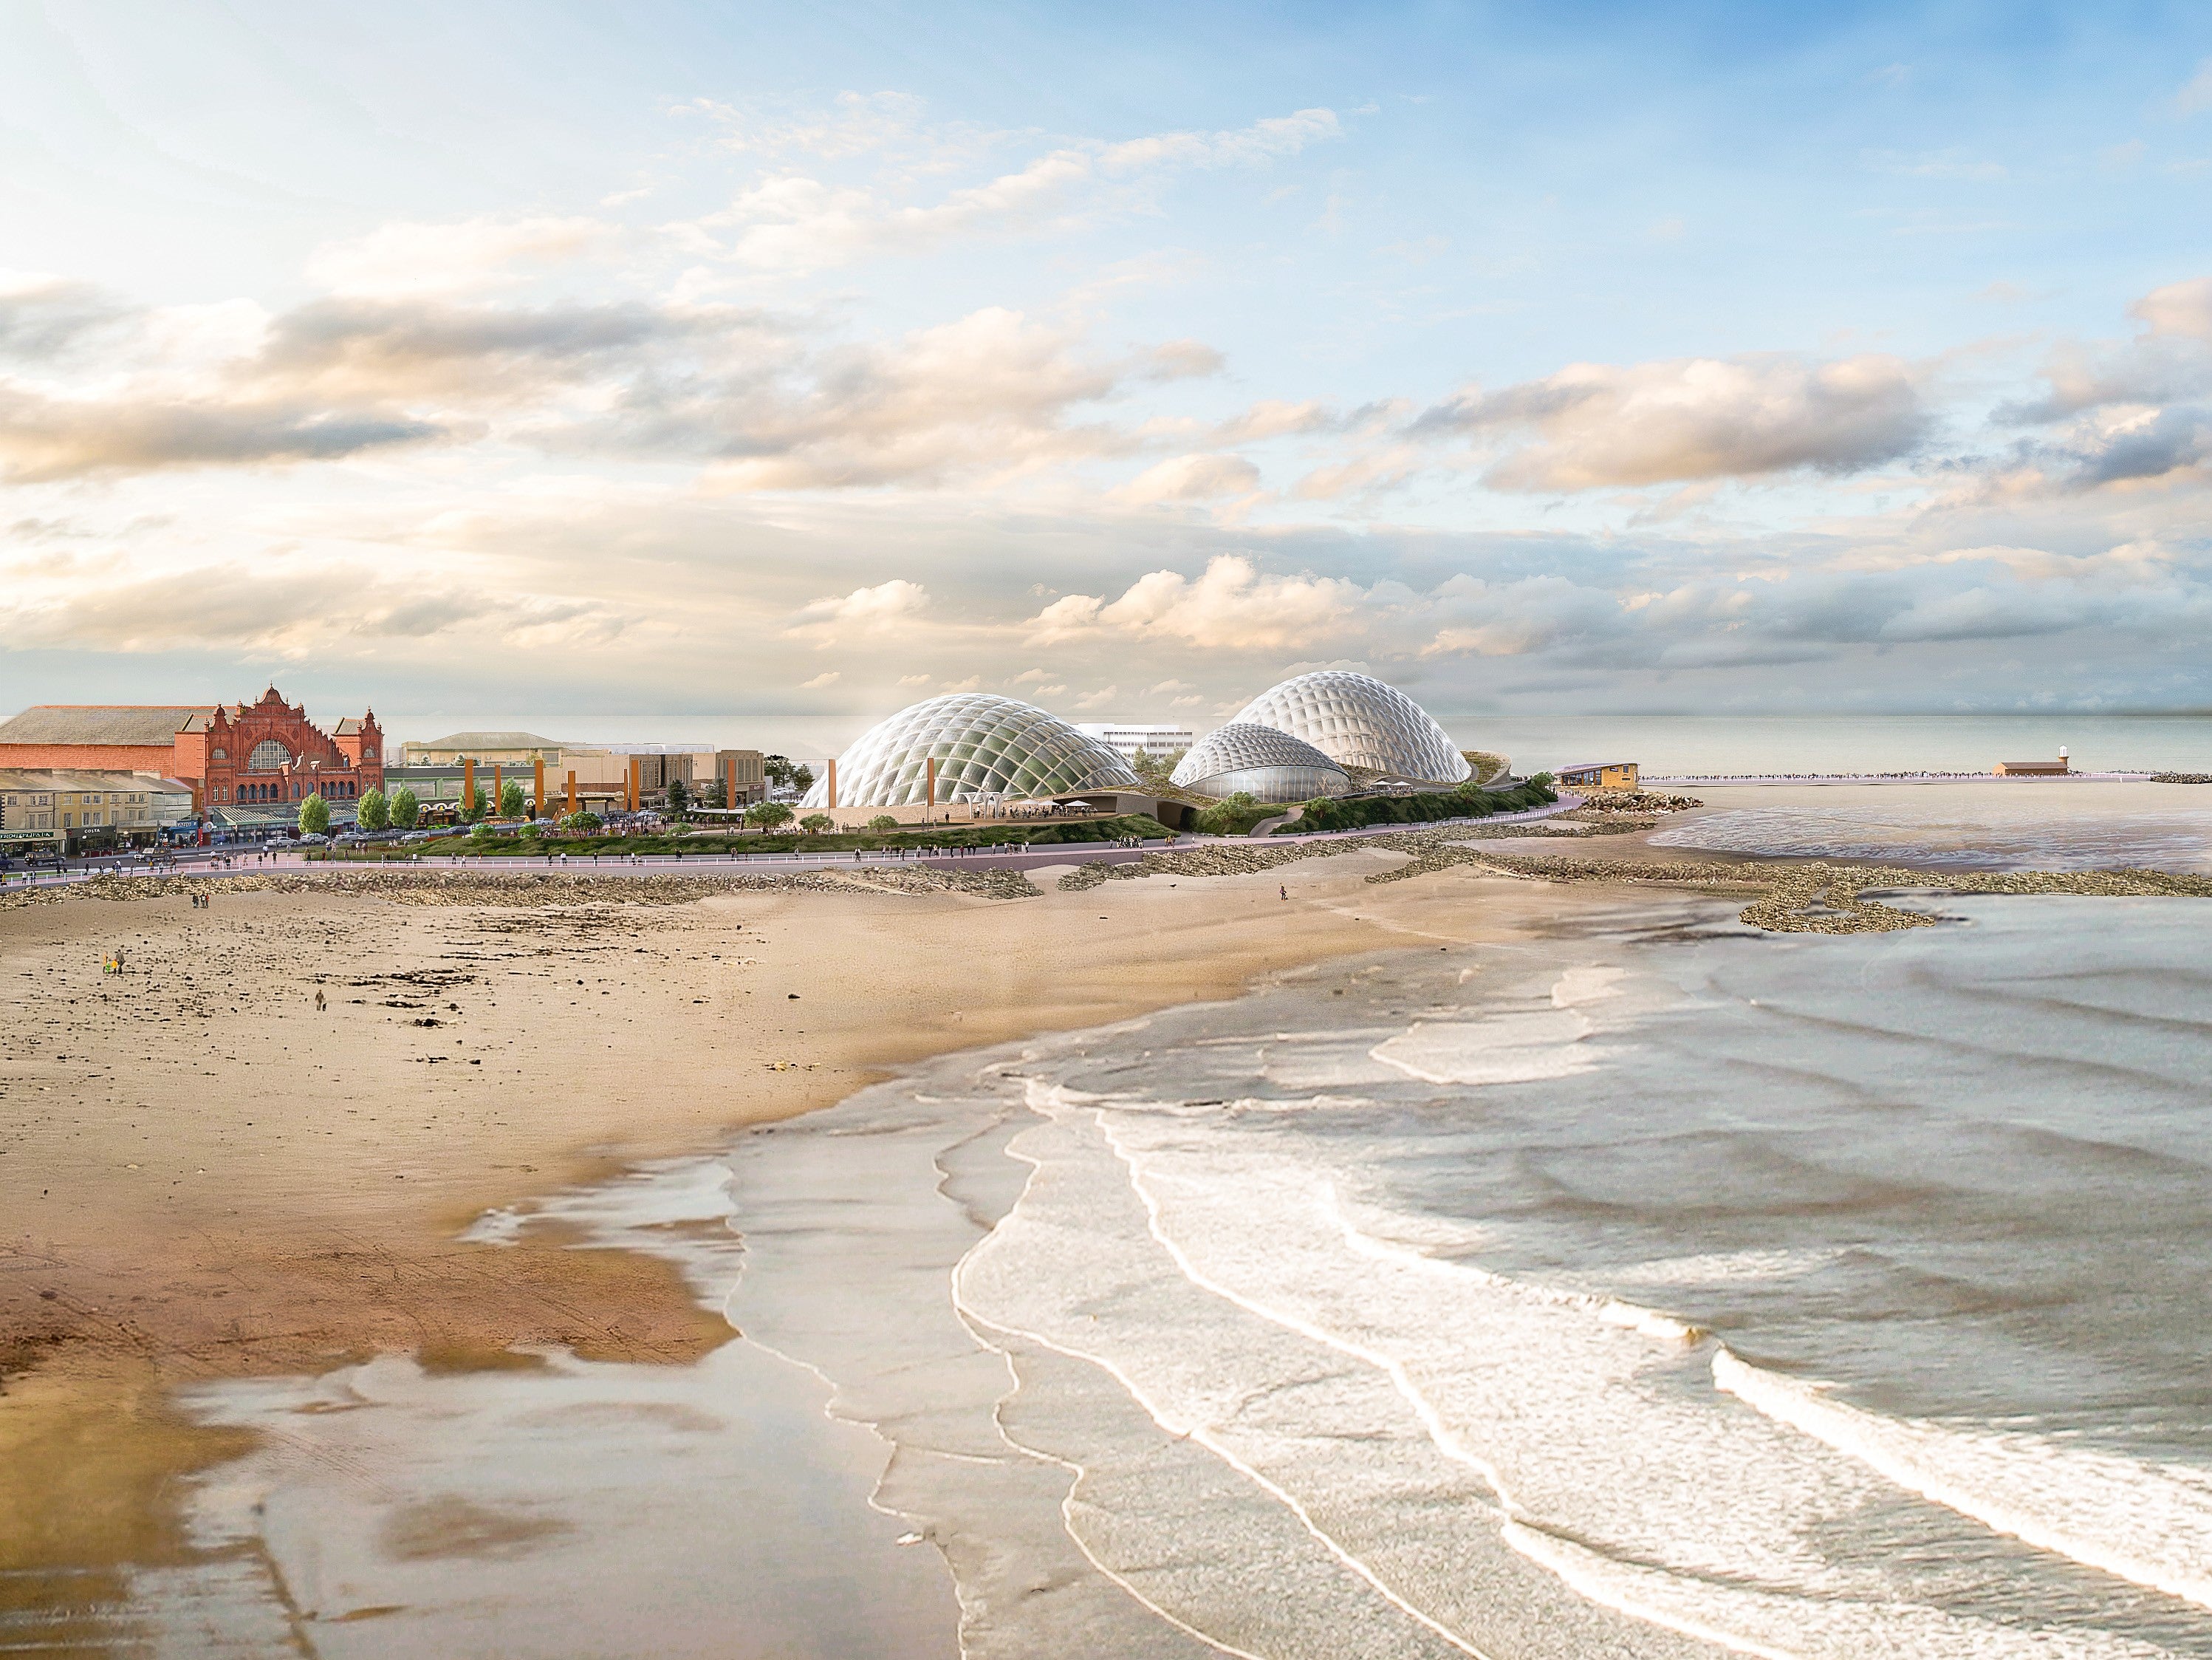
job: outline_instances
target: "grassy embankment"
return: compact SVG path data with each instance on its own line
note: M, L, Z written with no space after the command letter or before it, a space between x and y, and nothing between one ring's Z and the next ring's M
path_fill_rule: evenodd
M327 855L333 861L377 862L424 854L438 856L538 856L564 853L574 858L640 854L657 856L802 852L811 853L959 847L1086 843L1133 837L1163 841L1171 833L1148 815L1124 815L1113 818L1039 824L998 822L934 826L906 831L755 834L672 834L609 836L475 835L460 834L399 848L331 848Z

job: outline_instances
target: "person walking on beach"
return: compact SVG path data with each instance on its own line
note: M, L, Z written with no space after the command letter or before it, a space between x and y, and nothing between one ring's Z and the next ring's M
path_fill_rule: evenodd
M1286 885L1279 885L1279 891L1281 898L1284 902L1287 902L1287 891Z
M325 993L319 987L314 994L314 1003L319 1013L325 1012L326 1006Z

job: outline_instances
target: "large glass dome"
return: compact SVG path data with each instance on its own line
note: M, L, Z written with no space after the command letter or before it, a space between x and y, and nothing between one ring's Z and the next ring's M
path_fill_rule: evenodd
M910 706L873 727L844 752L838 761L838 802L841 806L895 806L921 804L928 799L927 760L938 760L936 799L940 804L993 793L1018 799L1057 796L1097 790L1140 788L1139 781L1120 754L1041 708L984 692L935 697ZM805 806L828 806L826 775L807 792Z
M1172 774L1172 782L1198 794L1223 799L1243 791L1263 803L1291 803L1342 792L1350 787L1351 778L1325 754L1300 738L1274 727L1242 721L1227 724L1205 737L1185 754Z
M1456 785L1471 775L1471 766L1435 720L1401 690L1369 677L1346 671L1318 671L1285 680L1254 699L1234 719L1276 728L1307 741L1335 763L1414 780Z

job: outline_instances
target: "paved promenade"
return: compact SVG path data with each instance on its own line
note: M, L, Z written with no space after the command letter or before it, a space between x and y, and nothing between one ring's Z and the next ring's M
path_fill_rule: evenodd
M600 876L777 873L915 866L1025 872L1049 866L1134 861L1150 852L1200 846L1267 845L1354 840L1411 829L1499 825L1540 819L1579 807L1584 798L1569 794L1551 806L1512 814L1257 838L1181 836L1146 841L1139 847L1091 842L939 848L644 854L502 855L392 854L390 859L311 859L295 845L266 851L194 848L147 859L113 857L76 861L59 873L9 873L0 879L0 892L83 882L97 875L205 877L283 873L311 875L362 869L388 873L469 871L485 873L554 871Z

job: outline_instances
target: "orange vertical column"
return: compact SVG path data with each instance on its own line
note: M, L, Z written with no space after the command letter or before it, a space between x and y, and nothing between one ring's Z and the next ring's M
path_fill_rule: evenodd
M544 815L544 758L542 755L533 757L533 818L542 818Z
M641 795L641 757L633 754L629 758L628 785L628 809L634 813L639 810Z
M729 763L726 776L726 806L733 812L738 807L738 787L736 763L733 758Z
M833 812L836 810L838 804L837 779L837 761L832 757L826 763L827 776L826 786L828 807Z
M494 769L494 779L491 794L491 817L500 816L502 809L502 768L496 763Z
M568 814L573 816L578 810L576 787L576 775L574 769L569 769L567 774L567 806Z
M464 757L464 785L461 800L464 817L472 809L475 797L474 771L475 764L472 758Z
M933 811L936 804L936 797L938 763L936 757L930 757L927 760L927 806Z

